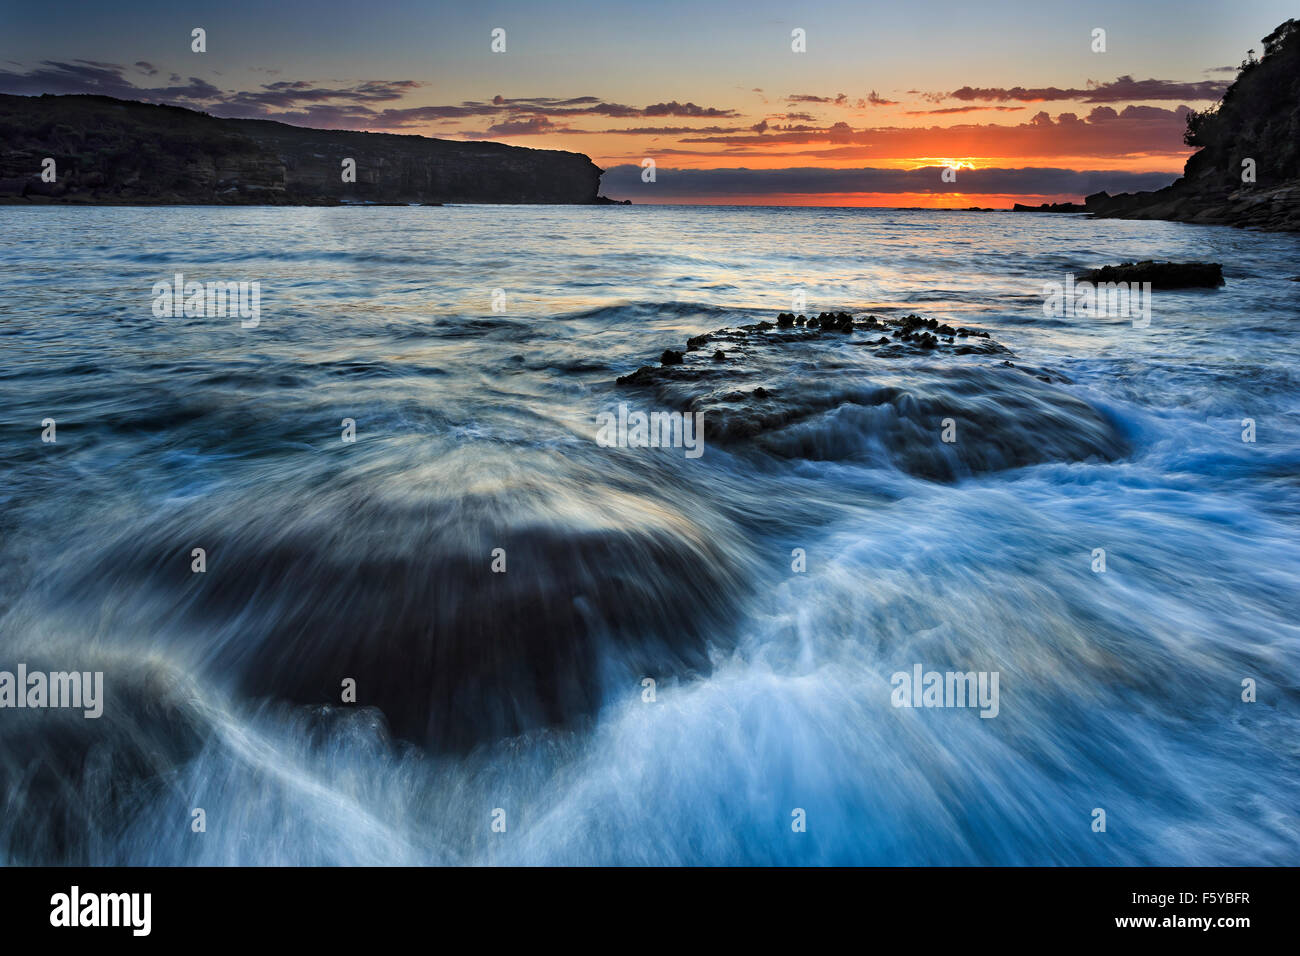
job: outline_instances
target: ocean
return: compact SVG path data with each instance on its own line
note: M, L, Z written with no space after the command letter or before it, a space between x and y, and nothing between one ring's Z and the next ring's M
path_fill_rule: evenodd
M102 714L10 701L0 713L0 862L110 864L1036 864L1300 864L1300 281L1300 237L1205 226L1014 213L792 208L450 206L437 208L0 208L0 671L102 674ZM1149 258L1224 263L1224 288L1151 292L1149 316L1044 314L1044 286L1095 266ZM885 333L751 328L687 349L688 338L770 321L787 311L878 316ZM178 283L247 283L226 307L162 301ZM928 672L979 675L976 700L921 699ZM909 313L940 323L937 346L913 347L888 331ZM652 448L625 424L657 413Z

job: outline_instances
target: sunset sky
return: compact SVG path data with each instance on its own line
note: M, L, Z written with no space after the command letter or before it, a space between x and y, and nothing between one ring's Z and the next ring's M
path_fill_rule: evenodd
M95 93L192 107L220 116L278 119L295 125L406 133L584 152L605 169L604 194L638 203L675 202L965 207L1078 199L1090 192L1157 188L1173 180L1190 151L1181 142L1186 109L1202 109L1219 97L1248 49L1296 10L1285 2L1004 2L808 3L744 2L567 3L287 2L28 4L0 0L0 93ZM207 30L207 53L191 52L192 28ZM807 52L792 52L791 31L805 30ZM493 29L505 29L505 53L491 52ZM655 160L656 182L642 182L641 162ZM1092 52L1094 28L1105 29L1106 52ZM960 164L954 184L939 178L944 164Z

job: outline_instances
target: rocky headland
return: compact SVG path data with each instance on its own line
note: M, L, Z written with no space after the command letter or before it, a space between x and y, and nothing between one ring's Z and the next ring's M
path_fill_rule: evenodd
M1300 231L1300 21L1291 18L1263 39L1263 57L1248 56L1220 103L1204 111L1189 113L1185 143L1201 148L1187 160L1183 177L1159 191L1111 196L1103 191L1086 197L1085 210L1100 218L1154 219L1251 227L1273 231Z
M410 135L302 128L267 120L222 119L191 110L90 95L0 96L0 204L228 204L333 205L343 203L524 203L595 204L607 201L598 195L602 170L583 154L525 148L490 142L461 142ZM355 161L355 181L345 181L344 160Z

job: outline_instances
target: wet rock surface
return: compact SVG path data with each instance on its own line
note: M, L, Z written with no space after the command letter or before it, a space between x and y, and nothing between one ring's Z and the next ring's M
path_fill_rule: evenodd
M1062 387L1069 379L1057 372L1010 361L1011 352L981 329L954 325L914 314L894 318L833 312L811 317L784 312L771 321L718 330L689 339L681 363L642 367L617 379L618 387L652 393L655 402L669 409L704 413L706 441L740 450L751 448L782 457L820 460L881 459L914 476L947 482L978 473L1049 461L1110 460L1126 455L1128 445L1110 420Z
M101 650L88 654L63 647L48 647L23 654L30 671L99 672L103 674L100 717L87 720L82 708L5 709L0 744L0 785L6 794L5 813L23 821L23 827L8 829L0 843L0 854L8 863L46 863L53 859L69 863L87 863L96 843L124 817L129 818L161 791L175 787L174 768L198 754L211 732L192 683L177 671L155 660L135 661L129 655Z
M127 582L153 600L149 624L159 641L192 658L194 670L222 681L242 699L339 706L343 680L355 680L356 704L378 708L393 736L441 752L466 752L481 743L545 727L572 726L598 709L607 679L634 688L643 675L690 677L709 673L708 635L717 637L741 592L736 548L644 498L593 482L583 485L581 499L520 489L435 499L414 493L396 500L337 489L289 515L237 502L186 512L138 531L133 541L118 540L76 587L92 605L100 601L103 581ZM207 542L208 574L194 575L173 542L194 534ZM494 572L489 564L497 547L503 563ZM400 542L419 540L416 550Z

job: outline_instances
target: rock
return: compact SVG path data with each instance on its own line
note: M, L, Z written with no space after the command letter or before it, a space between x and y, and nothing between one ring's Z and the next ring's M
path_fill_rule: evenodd
M380 709L394 736L443 752L469 752L474 746L550 726L563 726L598 711L611 667L686 677L709 672L709 656L742 590L737 567L741 546L628 490L606 483L592 470L582 490L592 506L574 515L562 491L509 482L490 490L428 489L403 500L335 487L291 515L230 495L218 511L214 501L119 532L97 560L78 573L75 591L87 609L97 609L126 579L152 595L165 622L153 636L157 661L169 660L165 645L178 646L183 660L203 657L205 674L235 695L230 706L250 707L267 698L312 706L339 702L340 675L355 678L366 705ZM22 710L37 727L63 720L85 743L45 749L63 765L78 766L87 753L93 758L114 726L148 758L162 747L136 728L120 680L106 674L107 705L102 721ZM203 535L212 555L225 555L227 573L195 585L175 559L177 532L186 526ZM475 556L487 541L509 548L509 573L486 573ZM84 770L100 792L120 774L116 761ZM149 717L159 736L179 734L178 721L154 709ZM5 711L0 755L12 750L14 711ZM408 534L425 543L420 549L394 548L391 543ZM346 501L350 521L340 524L329 514ZM188 766L169 760L174 788ZM17 760L7 782L31 779Z
M1044 203L1036 207L1017 203L1013 205L1013 211L1022 212L1072 213L1084 213L1089 211L1086 205L1069 202L1048 204Z
M615 382L620 385L639 385L652 384L658 380L658 373L664 371L664 367L642 366L633 372L618 377Z
M815 317L823 330L792 330L780 335L767 334L755 324L711 332L714 342L728 342L728 364L688 363L680 367L648 367L618 380L620 385L646 390L647 400L658 407L705 415L709 440L743 454L754 453L819 461L858 460L888 464L914 476L940 481L1046 461L1112 460L1128 451L1125 438L1110 418L1056 385L1042 368L997 364L1008 351L985 335L968 335L959 346L949 346L930 329L930 320L916 315L874 323L856 322L852 335L827 335L827 328L838 328L841 312ZM964 438L957 444L942 443L933 425L944 417L952 417ZM820 370L811 380L802 371L810 366ZM972 360L949 361L947 356L975 356ZM895 341L879 333L884 331L899 333Z
M955 330L935 319L912 314L897 320L884 320L871 316L856 324L849 312L823 312L809 320L806 330L784 326L787 334L778 336L765 335L774 325L766 320L734 329L723 329L693 337L687 342L687 351L696 351L707 342L726 341L748 347L758 338L776 344L810 341L822 338L817 332L850 335L856 331L888 332L895 341L885 336L857 343L866 346L892 346L880 353L885 358L899 358L954 345L955 335L984 341L963 343L950 349L956 355L1001 353L1007 350L990 340L988 332L963 328ZM643 366L617 379L619 385L646 386L692 378L703 369L700 365L678 368L684 365L685 352L667 348L661 355L660 366ZM712 354L713 363L726 361L728 353L717 347ZM732 349L744 355L746 348ZM792 313L781 313L786 316L793 318Z
M1224 285L1221 263L1176 263L1145 260L1134 263L1126 263L1116 266L1107 266L1084 273L1076 277L1077 281L1117 283L1150 282L1153 289L1210 288Z
M196 685L179 668L163 663L162 655L137 657L99 645L90 647L35 650L23 655L31 673L63 670L71 658L85 662L85 670L103 672L103 710L99 718L86 719L81 710L62 708L5 710L0 745L0 786L6 794L6 819L23 823L5 827L0 836L0 853L9 865L89 864L93 842L139 809L147 795L175 785L176 774L198 756L215 736L211 714Z
M0 181L25 180L25 190L15 193L11 185L0 192L0 202L13 203L46 202L164 204L333 204L548 203L596 204L602 171L587 157L577 153L516 147L498 143L441 140L421 136L303 128L265 120L223 119L187 109L122 100L96 95L0 96ZM41 183L39 157L58 158L58 183ZM345 156L356 160L357 182L342 183L339 164Z
M33 179L28 183L25 194L29 196L37 196L55 198L63 195L68 191L67 182L61 182L47 183L39 179Z

